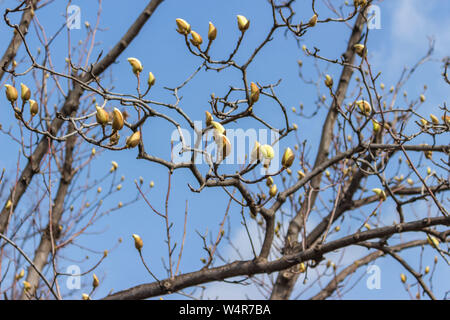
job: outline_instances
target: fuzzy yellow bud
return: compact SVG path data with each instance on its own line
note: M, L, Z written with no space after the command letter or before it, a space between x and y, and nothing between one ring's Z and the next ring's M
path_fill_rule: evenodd
M241 15L237 15L237 19L238 25L239 30L243 33L249 28L250 23L248 19L245 16Z
M444 116L441 117L441 118L444 122L445 123L450 124L450 116L448 115Z
M325 77L325 84L328 88L332 88L333 84L333 80L331 76L327 74Z
M120 110L116 108L114 108L113 113L113 117L112 126L113 130L117 131L123 128L124 122L123 116Z
M217 35L217 30L215 26L214 26L212 22L209 22L208 39L211 41L215 40Z
M132 65L132 70L134 74L138 75L143 69L143 67L140 61L136 58L131 57L126 60L130 63L131 67Z
M260 151L262 155L265 159L273 159L275 155L272 146L265 144L260 147Z
M372 119L373 131L376 133L380 131L381 127L379 123L375 120Z
M215 121L211 121L211 124L216 132L218 134L222 135L226 133L226 131L224 127L219 123Z
M19 280L24 277L25 273L24 269L20 269L22 270L15 276L16 281Z
M355 103L358 108L360 112L361 113L366 115L370 115L370 114L372 110L370 103L364 100L359 100L355 102Z
M126 147L128 148L132 148L136 147L139 143L141 138L141 134L140 131L135 131L131 136L126 139Z
M114 161L111 161L112 167L114 170L117 170L118 166L118 163Z
M384 191L384 190L377 188L375 188L371 190L383 201L386 200L386 195Z
M135 242L135 245L136 249L140 251L141 250L143 246L143 242L140 236L136 234L133 234L132 236Z
M100 186L99 188L98 186L97 193L101 193L102 192L102 188Z
M285 168L289 168L292 164L295 158L295 156L290 147L286 148L282 158L282 166Z
M213 117L210 112L206 111L205 110L206 120L206 125L209 126L210 126L213 120Z
M420 96L420 100L422 103L425 102L426 98L425 95L421 94Z
M16 101L18 97L18 93L15 87L12 86L8 84L5 84L6 90L5 92L6 94L7 99L11 102L15 102Z
M336 232L340 231L340 226L336 226L335 229Z
M31 284L29 282L25 281L23 281L24 291L30 291L32 288Z
M306 271L306 267L304 263L303 262L299 264L299 271L300 273L304 273Z
M28 101L31 97L31 92L30 90L25 84L21 83L21 99L24 101Z
M439 124L439 120L435 115L431 114L430 113L430 117L433 123L435 124Z
M98 278L94 273L93 275L93 279L92 286L94 289L99 286L100 283Z
M383 91L385 88L385 87L384 83L382 83L381 82L380 87Z
M297 172L299 180L300 179L301 179L305 177L305 173L301 170L298 170Z
M109 117L108 112L104 110L105 109L101 107L97 105L95 106L97 111L96 113L96 117L97 123L103 126L104 126L108 123L109 119Z
M203 42L203 40L201 36L196 32L192 30L190 33L192 38L191 37L190 41L194 46L199 47Z
M37 102L35 100L29 99L30 111L31 117L33 117L38 113L39 109Z
M362 57L364 55L366 50L365 51L365 46L362 44L355 44L353 47L354 50L358 55Z
M82 300L90 300L90 296L88 294L84 293L82 293Z
M6 204L5 209L8 210L11 208L12 204L11 200L8 200Z
M314 27L317 23L317 18L318 18L317 14L314 14L310 19L308 23L308 24L310 27Z
M116 188L117 191L120 191L122 189L122 185L120 183Z
M154 181L151 181L149 185L151 189L152 188L154 187Z
M257 141L256 140L252 151L250 157L250 163L255 163L253 162L261 160L260 157L260 143Z
M259 100L260 91L257 85L253 82L251 82L250 89L251 87L250 98L250 105L252 105Z
M405 274L402 273L400 276L402 283L405 283L407 279Z
M156 79L152 72L149 72L148 81L148 86L151 87L155 84Z
M414 181L410 178L408 178L407 181L408 184L412 186L414 183Z
M180 34L187 35L190 33L191 29L191 28L190 24L185 21L184 19L179 18L175 20L178 28L177 30Z
M428 244L436 248L439 248L439 240L435 237L431 236L427 234L427 240Z
M96 152L96 149L94 148L92 148L91 153L92 156L95 156Z
M371 228L371 226L367 223L365 223L364 226L367 230L370 230Z
M298 130L298 125L294 123L293 124L292 128L295 130Z
M430 267L428 266L426 266L425 270L425 274L428 274L430 270Z
M273 179L272 177L268 177L266 180L266 185L269 187L271 187L273 183Z
M272 197L276 196L276 195L278 191L276 184L273 184L270 189L269 191L269 195Z

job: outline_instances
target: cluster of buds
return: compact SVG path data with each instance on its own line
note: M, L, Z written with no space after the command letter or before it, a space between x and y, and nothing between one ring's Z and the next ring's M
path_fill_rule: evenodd
M25 84L21 83L21 98L23 105L27 102L29 103L30 109L29 109L31 117L33 117L37 114L39 110L38 105L36 101L31 99L31 91ZM17 89L13 86L8 84L5 84L5 88L6 88L5 92L7 100L11 102L14 105L18 98L18 93ZM20 117L17 113L21 111L15 109L15 114L16 118L20 119Z
M371 107L370 103L364 100L359 100L355 102L356 106L357 106L360 113L365 115L368 116L370 115L372 111L372 107Z

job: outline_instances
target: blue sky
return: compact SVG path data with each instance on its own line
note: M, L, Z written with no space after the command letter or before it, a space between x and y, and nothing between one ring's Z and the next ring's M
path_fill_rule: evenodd
M174 102L173 98L164 87L173 87L183 82L202 62L188 53L182 38L175 30L175 18L185 18L205 39L209 20L218 27L218 35L210 52L217 57L227 57L239 35L236 25L236 14L243 14L252 22L244 43L236 58L237 63L244 62L268 31L271 18L270 8L265 1L205 0L181 1L166 0L157 10L138 36L111 68L116 92L135 92L135 79L126 60L127 56L139 58L144 66L144 74L151 70L157 79L150 93L151 100ZM371 30L369 38L369 58L375 71L381 73L381 81L388 87L395 84L403 67L410 66L426 53L429 35L437 41L433 61L421 67L405 88L410 96L419 97L424 84L428 85L424 115L431 113L439 114L438 106L448 101L448 88L441 79L442 65L440 61L450 50L450 21L447 16L450 11L450 3L446 1L397 0L378 3L381 9L381 30ZM140 234L144 242L144 255L153 272L161 278L166 277L160 258L166 254L164 221L149 210L143 200L101 219L78 243L100 253L80 252L79 247L70 247L64 251L64 256L78 257L91 256L88 261L79 265L83 269L93 265L104 250L113 247L121 237L123 241L95 271L102 283L93 297L102 297L112 290L116 291L152 280L140 262L131 237L133 233ZM183 255L181 270L187 272L199 269L205 255L200 249L202 243L195 231L216 235L228 201L225 193L219 189L205 190L200 194L190 192L187 183L198 186L188 170L178 170L173 174L169 208L171 219L174 223L173 241L181 241L186 200L189 208L186 243ZM279 31L272 42L263 49L248 71L250 80L265 84L274 83L282 79L276 91L286 106L298 108L301 102L310 109L317 98L315 89L307 86L299 79L297 60L303 60L303 71L308 77L317 78L313 59L305 56L291 36L286 37ZM167 184L167 170L156 164L136 159L136 149L119 152L106 151L95 159L91 169L93 174L103 175L108 172L112 159L119 163L118 176L124 175L123 189L105 203L105 208L134 197L136 192L133 180L143 176L146 186L152 179L156 186L148 192L148 197L154 207L163 210ZM241 86L239 74L232 70L224 72L202 72L183 89L181 106L194 119L202 122L211 92L224 96L230 85ZM97 35L98 45L91 56L95 59L101 50L105 52L112 47L148 2L136 1L103 1L100 27L104 30ZM364 279L344 298L384 299L408 297L399 280L401 268L395 261L386 258L376 262L382 271L381 290L367 290ZM326 25L320 24L305 35L301 43L310 48L317 46L325 57L338 58L344 52L350 29L342 24L331 23ZM159 120L150 119L144 127L146 150L166 159L170 158L170 137L174 128ZM208 285L206 296L210 298L246 298L260 298L258 291L251 287L229 286L221 283ZM48 35L52 35L64 22L65 1L58 1L36 13ZM314 159L321 127L317 122L292 116L292 121L298 124L300 140L308 140L309 160ZM85 37L84 21L94 25L97 13L97 2L89 0L71 2L81 8L82 29L71 31L72 45ZM250 248L240 221L239 208L233 204L230 211L232 237L245 254L244 258L251 258ZM52 53L55 69L63 70L67 53L67 37L64 31L54 42ZM15 151L7 156L0 156L0 168L5 167L10 172L14 172L19 150L6 136L0 134L0 145ZM270 119L275 126L281 126L283 121L272 102L261 99L255 111ZM9 108L0 108L0 123L5 127L18 126ZM305 21L312 15L309 1L297 1L298 19ZM448 269L442 260L438 265L436 276L449 284ZM358 248L350 248L346 254L348 261L367 252ZM259 128L260 124L250 121L245 121L229 127ZM333 15L318 0L319 17ZM411 250L404 254L415 265L419 251ZM30 46L35 53L38 45L34 30L30 34ZM223 243L221 253L237 259L230 247ZM332 65L326 72L337 79L341 70ZM3 39L10 38L5 23L0 23L0 32ZM448 289L435 283L436 295L441 298ZM15 1L1 1L0 9L14 6ZM383 207L391 217L395 208L387 202ZM292 138L282 142L281 147L292 146L296 141ZM434 253L428 252L423 259L431 265ZM62 269L73 263L62 259L59 264ZM322 121L326 112L322 107L318 117ZM0 45L0 52L7 46L4 40ZM83 281L90 284L91 278L86 276ZM23 47L19 52L19 57L24 57ZM326 94L325 88L321 88L321 94ZM203 164L202 172L208 168ZM89 197L94 198L94 191Z

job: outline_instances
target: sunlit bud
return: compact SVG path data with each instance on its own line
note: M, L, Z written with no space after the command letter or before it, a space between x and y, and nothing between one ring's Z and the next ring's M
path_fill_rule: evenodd
M82 293L82 300L90 300L90 296L88 294L84 293Z
M120 209L123 205L123 203L121 202L120 203L119 201L118 206Z
M423 102L426 100L426 99L425 95L421 94L420 97L420 101Z
M441 119L445 122L443 123L447 123L450 124L450 116L448 115L444 116L446 117L442 116Z
M142 73L143 67L140 61L136 58L131 57L127 59L127 60L130 64L132 67L133 73L137 75L138 75L141 71Z
M175 20L178 28L177 31L181 34L187 35L190 33L191 29L191 28L190 24L185 21L184 19L179 18Z
M430 267L428 266L426 266L425 270L425 274L428 274L430 270Z
M430 175L431 173L431 168L429 167L427 167L427 175Z
M117 170L118 166L118 163L114 161L111 161L112 167L114 170Z
M327 87L332 88L333 84L333 80L331 76L327 74L325 80L325 84Z
M251 106L253 104L259 100L260 91L257 85L253 82L252 81L250 86L251 88L250 98L250 102Z
M199 46L203 43L203 40L201 36L196 32L192 30L190 33L191 33L191 37L190 41L193 45L198 47Z
M6 90L6 96L9 101L12 102L16 101L18 97L18 93L15 87L12 86L8 84L5 84Z
M103 110L105 109L97 105L95 106L97 111L96 113L96 117L97 123L103 126L107 124L109 120L109 116L107 111Z
M24 291L30 291L31 289L32 288L30 283L26 281L23 281Z
M251 153L250 159L250 163L253 163L258 160L258 161L261 160L260 157L260 145L258 141L255 141L254 147Z
M286 169L287 174L291 175L292 174L292 170L289 168Z
M249 21L246 17L241 15L237 15L237 17L238 27L241 32L245 32L249 27L250 22Z
M296 108L295 107L291 107L293 108L291 109L293 113L296 113Z
M318 14L314 14L310 19L308 23L308 24L310 27L314 27L316 25L318 16L316 15Z
M439 240L437 238L427 234L427 240L428 244L430 244L432 246L436 248L439 248Z
M96 149L94 148L92 148L91 153L91 154L93 157L96 153Z
M24 277L25 272L24 269L20 269L22 270L15 276L16 281L19 280Z
M371 190L383 201L386 200L386 195L384 191L384 190L378 188L375 188Z
M116 108L114 108L113 113L113 117L112 126L113 130L117 131L123 128L124 123L123 116L120 110Z
M358 100L360 101L356 101L355 103L357 106L360 112L361 113L366 115L370 115L370 114L372 110L370 103L364 100Z
M304 263L303 262L299 264L299 271L300 273L304 273L306 271L306 267Z
M120 183L116 188L117 191L120 191L122 189L122 185Z
M220 148L221 152L221 156L222 160L224 159L230 154L231 150L231 143L227 137L225 135L221 135L221 137L220 138L216 140L219 148Z
M94 274L93 275L93 280L92 285L94 289L99 286L99 281L98 277Z
M381 82L380 87L383 91L385 88L385 87L384 83L382 83Z
M131 135L131 136L126 139L126 147L128 148L132 148L136 147L139 143L141 138L141 134L140 131L136 131L136 132Z
M355 44L353 47L353 48L358 55L362 57L364 54L366 50L365 51L365 46L362 44Z
M213 117L210 112L206 111L205 110L206 120L206 125L209 126L212 124L213 118Z
M266 185L269 187L271 187L273 183L273 179L272 177L268 177L266 180Z
M439 120L435 115L431 114L430 113L430 117L433 123L435 124L439 124Z
M30 90L25 84L21 83L21 98L24 102L25 101L29 100L31 96L31 92Z
M29 99L30 111L31 116L33 117L37 114L39 110L37 102L35 100Z
M11 200L8 200L6 204L5 209L8 210L11 208L12 204Z
M426 151L425 150L424 154L426 158L431 160L432 158L432 154L434 153L430 150Z
M307 48L306 45L302 45L302 50L306 52Z
M367 223L365 223L364 226L367 230L370 230L371 228L371 226Z
M336 232L340 231L340 226L336 226L335 229Z
M154 187L154 181L151 181L149 185L151 189L152 188Z
M350 143L352 141L352 137L353 136L349 135L348 134L347 139Z
M90 203L88 202L86 202L85 205L86 208L89 208L90 207Z
M295 158L295 156L290 147L286 148L282 158L282 162L281 162L283 167L288 168L291 166Z
M434 258L434 262L436 265L438 261L438 257L436 255Z
M405 283L407 279L405 274L402 273L400 276L402 283Z
M108 250L104 250L104 252L103 257L107 257L108 255Z
M260 151L262 155L265 159L273 159L275 155L272 146L265 144L260 147ZM292 150L291 151L292 153Z
M374 132L376 133L380 131L381 127L379 123L375 120L372 119L373 129Z
M414 183L414 181L410 178L408 178L407 181L408 184L412 186Z
M422 118L421 120L420 118L420 122L421 122L423 126L427 126L428 122L428 121Z
M277 194L278 190L276 184L274 184L270 187L269 194L272 198L273 197Z
M13 60L12 64L13 68L17 67L17 61L15 60ZM39 47L38 50L39 52Z
M149 87L152 87L155 83L156 79L151 71L150 73L149 71L148 82Z
M300 179L301 179L305 177L305 173L301 170L298 170L297 172L299 180Z
M141 250L143 246L143 242L140 236L136 234L133 234L132 237L134 238L135 244L136 249L140 251Z
M329 178L331 174L330 174L329 170L326 170L325 173L326 177Z
M217 30L215 26L214 26L212 22L209 22L208 39L211 41L215 40L215 39L217 35Z
M205 263L207 262L205 258L200 258L200 260L203 264L207 264Z
M298 128L298 125L294 123L293 124L292 128L295 130L299 129Z

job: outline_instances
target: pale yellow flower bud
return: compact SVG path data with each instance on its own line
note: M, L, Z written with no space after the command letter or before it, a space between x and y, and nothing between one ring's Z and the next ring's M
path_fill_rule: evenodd
M190 33L191 29L191 28L190 24L185 21L184 19L179 18L175 20L178 28L177 30L180 34L187 35Z
M282 166L286 168L289 168L292 164L295 158L295 156L290 147L286 148L284 153L282 157Z
M131 57L126 60L130 63L131 67L132 65L132 70L134 74L138 75L143 69L143 67L140 61L136 58Z
M201 36L196 32L192 30L190 33L192 37L190 40L190 41L194 46L199 47L203 42L203 40Z
M237 15L237 19L238 25L239 30L244 33L249 27L250 23L248 19L245 16L241 15Z
M135 242L135 245L136 249L140 251L141 250L143 246L143 242L140 236L136 234L133 234L132 236Z
M273 183L273 179L272 177L268 177L266 180L266 185L269 187L271 187Z
M360 112L361 113L366 115L370 115L371 111L372 111L372 107L371 107L370 103L364 100L358 100L360 101L356 101L355 103L358 108Z
M24 101L28 101L31 97L31 92L30 90L25 84L21 83L21 99Z
M149 72L148 83L149 87L152 87L155 83L156 79L152 72Z
M116 108L114 108L113 113L113 117L112 126L113 130L117 131L123 128L124 122L123 116L120 110Z
M131 136L126 139L126 147L128 148L132 148L136 147L139 143L141 138L141 134L140 131L136 131L136 132L131 135Z
M378 188L375 188L371 190L383 201L386 200L386 195L384 191L384 190Z
M435 115L431 114L430 113L430 117L433 123L435 124L439 124L439 120Z
M30 111L31 117L33 117L38 113L39 109L37 102L35 100L29 99Z
M308 24L310 27L314 27L317 23L317 18L318 18L317 14L314 14L310 19L308 23Z
M250 89L251 87L250 98L250 104L252 105L259 100L260 91L257 85L253 82L251 82Z
M355 44L353 47L354 51L360 56L362 57L365 53L366 49L364 45L362 44Z
M206 125L209 126L212 124L213 118L213 117L210 112L206 111L205 110L206 120Z
M93 275L93 280L92 285L94 289L98 287L100 283L98 278L94 273Z
M269 194L271 197L275 197L278 191L276 184L274 184L270 187Z
M82 300L90 300L90 296L88 294L84 293L82 293Z
M18 93L15 87L12 86L8 84L5 84L6 90L6 95L7 99L11 102L15 102L16 101L18 97Z
M214 26L212 22L209 22L208 39L211 41L215 40L215 39L217 35L217 30L215 26Z
M97 105L95 106L97 111L96 116L97 123L103 126L104 126L108 123L109 119L109 115L107 111L103 110L105 109Z
M325 80L325 84L327 87L332 88L333 84L333 80L331 76L327 74Z
M402 283L405 283L407 279L405 274L402 273L400 276Z

